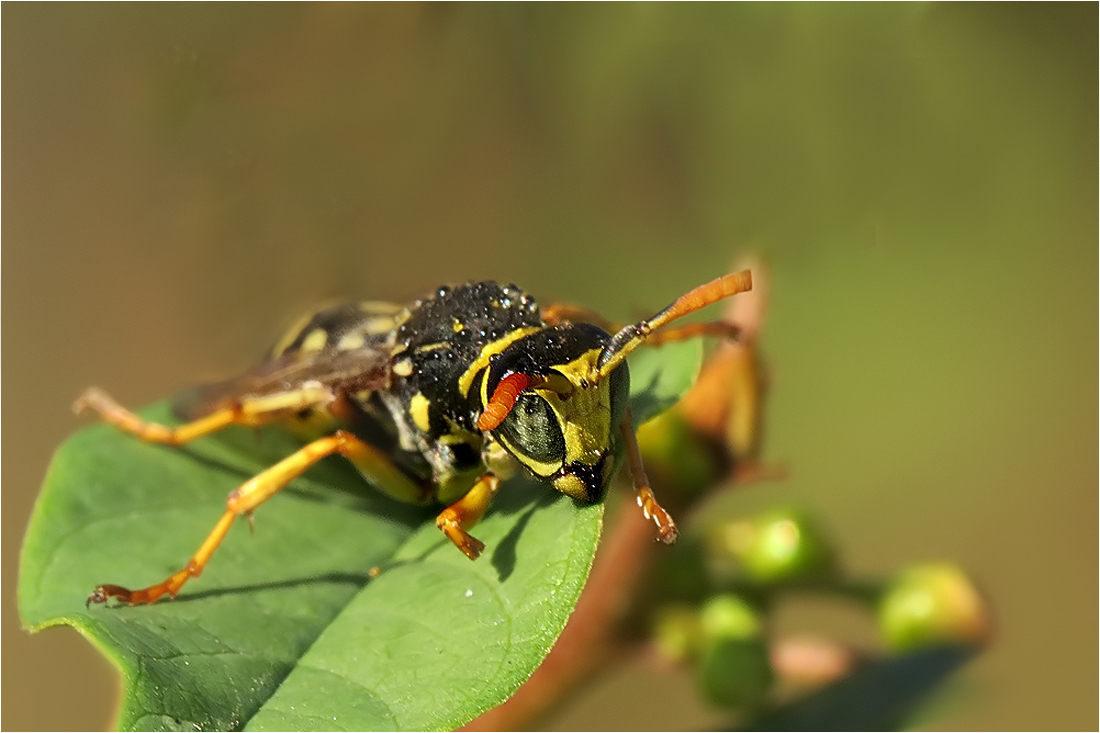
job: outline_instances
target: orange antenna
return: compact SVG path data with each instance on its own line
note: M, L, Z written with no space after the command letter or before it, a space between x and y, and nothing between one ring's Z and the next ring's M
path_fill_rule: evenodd
M620 365L633 350L642 345L652 332L679 318L733 295L752 290L752 277L750 269L721 277L695 288L677 299L653 317L623 328L613 336L599 357L599 378L604 378Z
M478 429L484 431L492 430L499 426L511 411L521 392L531 384L531 378L521 373L512 373L502 379L496 387L492 396L477 422Z

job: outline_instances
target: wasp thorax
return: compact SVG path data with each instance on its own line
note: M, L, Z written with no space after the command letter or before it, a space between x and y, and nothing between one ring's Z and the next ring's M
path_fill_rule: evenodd
M624 364L605 379L598 378L598 359L610 336L592 324L568 324L545 329L513 342L494 361L482 386L482 405L505 416L490 429L495 439L533 474L576 500L588 503L601 499L614 469L619 427L629 398L629 376ZM494 398L505 404L490 405Z

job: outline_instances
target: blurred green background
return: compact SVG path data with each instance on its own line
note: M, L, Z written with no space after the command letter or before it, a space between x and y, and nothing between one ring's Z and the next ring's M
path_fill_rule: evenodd
M69 628L28 637L19 629L15 597L19 543L51 450L81 424L68 407L84 386L101 385L132 406L162 398L179 387L243 369L306 307L327 297L411 298L437 283L492 278L515 281L543 299L582 302L621 319L650 310L727 269L737 254L759 252L772 267L773 295L765 347L773 371L766 454L789 465L792 478L741 493L742 511L796 501L819 514L838 538L853 571L886 574L911 561L953 559L972 571L995 605L999 631L995 644L964 672L937 725L971 728L1094 728L1097 723L1097 157L1097 5L934 4L780 5L231 5L5 4L2 11L3 153L3 414L3 728L99 728L107 725L117 688L112 670ZM686 678L625 673L592 688L556 721L562 727L700 727L710 721ZM870 622L826 603L793 609L780 623L867 636ZM659 712L637 706L638 685L659 685L669 703Z

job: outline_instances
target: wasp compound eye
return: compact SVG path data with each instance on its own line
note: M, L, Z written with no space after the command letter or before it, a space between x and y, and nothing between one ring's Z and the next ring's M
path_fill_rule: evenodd
M549 476L560 470L564 460L566 447L562 431L555 414L545 399L533 394L523 394L518 397L512 410L497 429L498 436L510 449L512 453L538 475Z

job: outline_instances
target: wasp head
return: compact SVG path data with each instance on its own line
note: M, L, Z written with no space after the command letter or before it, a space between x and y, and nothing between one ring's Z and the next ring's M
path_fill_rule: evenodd
M592 324L568 323L543 329L511 343L491 364L481 389L482 413L477 426L490 431L498 443L543 482L583 503L600 501L615 469L620 425L629 400L629 374L625 363L601 377L600 358L612 336Z

